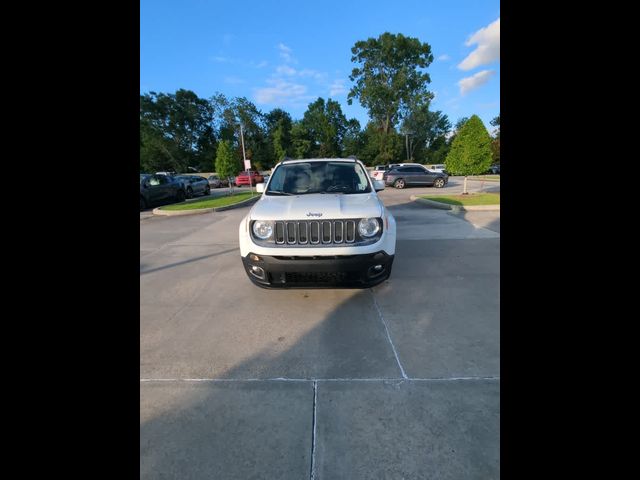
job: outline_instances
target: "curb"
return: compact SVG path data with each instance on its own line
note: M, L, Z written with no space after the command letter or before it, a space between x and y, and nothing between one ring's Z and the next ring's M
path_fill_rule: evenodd
M255 202L262 196L260 195L255 195L255 196L237 203L227 206L206 208L202 209L182 210L161 210L160 207L156 208L151 212L155 215L166 216L172 216L191 215L202 214L225 211L246 206Z
M251 197L248 199L231 205L220 207L215 207L213 210L216 212L224 211L242 207L249 205L256 202L262 195L263 194L257 194L253 197Z
M421 198L415 195L411 195L410 198L412 200L427 206L438 209L446 210L450 210L455 212L464 211L500 211L500 205L488 205L466 206L452 205L444 203Z

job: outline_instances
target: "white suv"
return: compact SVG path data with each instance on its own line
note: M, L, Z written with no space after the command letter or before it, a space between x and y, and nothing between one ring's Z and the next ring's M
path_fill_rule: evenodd
M395 254L396 236L396 221L375 193L384 189L384 183L371 179L365 167L360 161L351 159L305 159L283 161L276 166L267 184L257 184L257 190L264 193L239 224L240 253L245 270L250 280L258 286L269 288L325 286L370 287L389 278Z

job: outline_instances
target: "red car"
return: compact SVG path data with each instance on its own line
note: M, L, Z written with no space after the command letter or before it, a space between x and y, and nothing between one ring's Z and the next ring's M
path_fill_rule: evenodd
M258 172L250 170L248 176L246 171L240 173L236 176L235 181L236 186L247 185L247 186L251 185L255 185L264 181L264 177Z

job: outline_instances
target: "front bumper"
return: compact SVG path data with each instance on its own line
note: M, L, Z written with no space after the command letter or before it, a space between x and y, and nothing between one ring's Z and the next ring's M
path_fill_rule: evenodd
M334 288L338 287L355 288L367 288L378 284L389 278L394 258L383 251L368 254L337 256L269 256L258 254L259 260L252 259L253 253L241 258L246 272L250 280L255 284L264 288Z

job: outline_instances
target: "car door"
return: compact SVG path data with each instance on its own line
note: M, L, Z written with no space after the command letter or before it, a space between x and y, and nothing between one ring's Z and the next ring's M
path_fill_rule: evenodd
M407 174L406 180L408 185L418 186L420 185L424 185L424 174L423 176L424 170L420 167L405 167Z
M165 197L165 193L164 188L161 182L162 178L166 178L162 175L151 175L147 180L146 187L148 198L150 202L155 204L161 202Z
M162 202L170 200L174 198L175 194L176 188L171 177L164 175L157 175L160 184L159 195Z
M428 170L428 169L418 167L421 169L420 177L422 186L423 185L433 185L435 179L439 176L437 172Z

